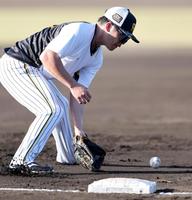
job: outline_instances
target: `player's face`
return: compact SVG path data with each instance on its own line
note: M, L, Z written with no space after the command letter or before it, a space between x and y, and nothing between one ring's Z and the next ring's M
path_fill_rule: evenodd
M122 31L119 27L115 26L117 31L118 31L119 35L119 41L122 43L120 44L125 44L130 38L124 33Z
M124 44L128 41L129 38L122 32L121 31L118 27L112 24L111 25L109 33L108 31L108 36L107 40L106 45L107 48L112 51L118 47L122 47L120 46Z

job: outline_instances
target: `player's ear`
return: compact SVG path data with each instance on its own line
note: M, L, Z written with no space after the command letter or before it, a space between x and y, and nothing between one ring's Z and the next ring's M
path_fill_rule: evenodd
M110 31L112 27L112 23L111 22L107 22L105 25L106 31L109 32L110 32Z

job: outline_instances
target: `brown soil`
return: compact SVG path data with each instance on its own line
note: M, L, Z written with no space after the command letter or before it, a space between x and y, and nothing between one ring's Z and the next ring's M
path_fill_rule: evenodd
M12 157L23 137L25 132L33 117L28 111L12 99L2 86L0 88L1 116L0 114L0 180L1 178L0 187L28 188L67 189L86 191L89 184L96 180L111 177L123 177L147 179L157 182L158 189L157 194L140 196L136 195L104 195L81 193L76 194L72 193L58 193L6 192L0 192L0 199L36 199L40 198L53 199L106 199L110 198L112 200L117 198L122 199L156 199L160 198L159 191L168 192L188 192L192 191L192 163L191 159L192 147L192 138L191 134L192 126L192 94L191 90L192 80L191 56L189 52L184 50L172 51L168 50L164 52L158 52L150 51L143 53L131 53L125 57L106 57L103 69L99 73L91 89L93 100L87 108L85 120L85 127L91 139L103 146L107 152L106 159L101 172L97 173L93 173L86 170L77 165L71 166L58 165L55 161L56 152L53 138L51 138L40 156L38 160L42 163L48 163L53 165L55 169L55 174L48 176L37 176L33 177L23 176L14 176L7 173L5 169ZM149 158L157 154L161 159L162 163L161 168L155 170L149 167ZM160 197L164 199L183 199L180 197L176 196L174 197ZM190 199L189 195L185 198Z
M191 158L192 150L192 137L191 133L192 127L192 100L191 84L192 86L191 50L172 50L168 49L162 52L150 50L144 52L130 53L125 57L117 57L107 56L105 60L103 69L99 73L91 89L93 100L87 107L85 121L85 128L90 138L105 148L107 155L101 172L95 173L90 172L77 165L69 166L56 164L55 160L56 152L53 138L51 138L40 156L37 160L42 163L48 163L54 166L55 173L48 176L14 176L7 173L6 168L22 139L30 123L33 119L33 115L20 105L14 101L10 95L0 86L0 101L1 105L0 126L0 188L37 188L71 190L81 190L81 193L63 193L55 192L51 193L41 192L20 192L0 191L0 199L4 199L8 200L13 199L18 200L25 199L29 200L40 199L63 199L67 200L76 199L80 200L101 199L119 200L158 199L192 199L190 195L182 196L161 196L159 192L192 192L192 162ZM109 177L117 177L138 178L156 181L158 189L156 194L148 195L106 194L90 194L86 193L87 187L93 181ZM117 3L102 0L92 1L68 1L64 0L50 1L37 0L29 1L19 0L15 1L7 0L1 0L0 6L58 6L72 5L81 6L113 6ZM126 1L126 5L156 5L179 6L184 5L191 6L192 4L190 0L177 1L173 0L167 1L163 0L158 2L150 0L142 1L137 0L133 1ZM161 158L162 164L159 169L153 169L149 167L149 158L157 154ZM125 5L125 1L118 0L118 4Z

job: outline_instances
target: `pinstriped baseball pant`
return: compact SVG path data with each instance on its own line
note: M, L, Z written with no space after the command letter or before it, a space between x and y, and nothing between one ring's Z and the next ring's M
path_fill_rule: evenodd
M22 142L16 152L10 164L10 165L21 164L27 164L33 162L37 157L42 150L49 138L52 133L56 143L57 155L56 162L71 164L75 163L74 153L73 148L73 137L69 115L69 106L68 101L59 91L52 81L47 79L41 72L40 70L31 66L25 64L5 54L0 61L0 82L7 90L18 102L24 106L36 116L34 120L30 126Z

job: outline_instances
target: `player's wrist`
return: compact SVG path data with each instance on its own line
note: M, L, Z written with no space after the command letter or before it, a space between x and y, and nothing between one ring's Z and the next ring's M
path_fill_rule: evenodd
M75 134L75 138L77 136L84 137L82 136L87 136L87 134L82 130L80 130L77 128L74 129Z
M68 88L71 90L77 86L78 84L73 78L72 81L69 83Z

